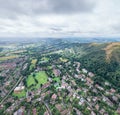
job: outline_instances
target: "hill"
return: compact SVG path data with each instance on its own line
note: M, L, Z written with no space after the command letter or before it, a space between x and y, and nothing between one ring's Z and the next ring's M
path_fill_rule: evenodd
M97 78L96 76L96 81L100 84L102 85L102 81L104 81L105 80L110 82L111 84L112 82L113 87L117 89L120 93L120 44L119 42L113 43L105 43L99 44L100 43L85 44L81 44L76 46L79 47L84 53L83 55L79 56L76 57L78 61L79 59L83 66L84 67L95 73L95 74L99 76Z
M109 43L76 43L68 44L70 45L66 47L68 47L70 51L65 51L64 53L68 59L75 60L80 62L83 68L85 68L91 71L97 75L96 80L97 83L101 85L103 85L104 81L107 81L111 83L115 89L117 89L119 93L120 91L120 42L113 42ZM70 52L71 50L72 52L72 53Z
M119 62L119 56L116 51L117 51L120 50L120 42L115 42L117 43L109 43L105 49L104 49L106 53L106 60L109 61L110 61L111 57L114 56L115 56L118 62ZM116 55L115 53L116 52ZM113 54L114 54L114 55L113 56Z

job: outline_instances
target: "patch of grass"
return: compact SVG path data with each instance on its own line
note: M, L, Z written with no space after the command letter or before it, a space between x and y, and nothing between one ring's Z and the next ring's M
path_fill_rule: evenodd
M13 56L8 56L0 57L0 61L3 61L11 59L18 58L18 56L16 55L11 55Z
M33 59L31 62L31 64L35 65L37 61L37 59Z
M34 87L37 89L39 89L41 87L40 84L38 84Z
M19 93L13 93L13 96L16 97L21 98L26 96L26 91L24 90Z
M49 61L49 58L45 57L44 57L40 60L43 61Z
M33 74L29 75L26 81L27 83L27 87L30 89L39 89L41 85L42 84L43 84L47 83L47 79L48 77L46 73L44 72L46 71L41 71L37 73L35 73L35 77L33 77Z
M35 85L36 83L34 78L33 75L29 75L27 79L27 87L30 87L31 85Z
M48 69L52 69L52 66L47 66Z
M32 59L30 67L30 71L31 70L34 68L35 68L37 61L37 59Z
M65 58L60 58L60 61L65 62L67 62L69 60Z
M56 77L52 79L55 80L53 81L60 82L60 78L58 77Z
M37 73L36 72L36 77L35 78L38 82L38 84L45 84L47 81L48 76L47 75L45 72L46 71L41 71Z

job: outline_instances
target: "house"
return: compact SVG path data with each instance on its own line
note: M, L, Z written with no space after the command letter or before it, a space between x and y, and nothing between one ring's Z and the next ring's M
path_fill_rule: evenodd
M52 78L48 78L49 82L52 82Z
M89 72L88 75L90 77L94 77L94 74L91 72Z
M96 113L92 111L91 110L91 115L96 115Z
M99 113L103 115L105 112L105 111L106 110L102 109L98 112L101 112Z
M31 97L29 95L27 98L27 102L30 102L31 101Z
M76 84L76 83L73 79L71 82L74 87Z
M91 102L91 100L88 96L87 101L90 102Z
M13 114L15 115L24 115L25 108L23 107L22 107Z
M86 78L87 84L93 84L93 81L88 77Z
M120 113L120 107L118 107L117 112L119 115Z
M49 115L48 111L47 111L43 114L45 115Z
M112 96L112 99L117 102L118 101L118 97L114 96Z
M0 105L0 109L1 109L5 106L2 105Z
M83 74L84 73L88 73L89 72L85 69L82 69Z
M45 83L42 87L42 89L45 89L50 86L50 82Z
M85 100L82 98L81 98L79 102L79 105L82 105L83 104Z
M111 88L110 91L111 93L115 93L117 91L115 89Z
M57 96L56 94L53 94L51 98L53 99L51 100L56 100Z
M105 85L108 86L110 85L109 82L105 82Z
M98 97L95 97L92 99L94 103L95 102L98 100Z
M42 93L41 96L41 98L45 98L46 94L47 93Z
M32 108L32 111L33 115L36 115L37 113L37 111L35 107L33 110Z
M76 112L77 115L82 115L81 110L80 112L77 108L73 108Z
M61 86L61 88L66 89L64 88L68 87L68 84L66 83L62 83Z
M69 109L65 109L65 110L61 112L61 115L70 115L70 110Z
M102 91L104 90L102 87L97 84L96 83L95 87Z
M54 106L59 110L59 112L63 111L63 108L61 104L58 104Z
M5 84L5 86L9 86L10 85L10 81L7 81Z
M99 110L99 105L97 103L95 106L96 110Z
M59 69L53 69L53 72L55 76L60 76L61 72Z

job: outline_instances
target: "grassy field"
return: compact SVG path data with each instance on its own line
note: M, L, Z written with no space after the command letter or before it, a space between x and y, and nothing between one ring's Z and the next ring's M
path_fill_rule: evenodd
M34 68L35 68L37 61L37 59L32 59L30 67L30 71L31 70Z
M0 61L3 61L16 58L19 56L16 55L11 55L13 56L8 56L0 57Z
M13 93L13 96L20 98L27 96L26 95L26 93L24 89L22 92L18 93Z
M33 75L29 75L27 79L27 87L30 87L31 85L35 85L36 83L34 78Z
M26 81L27 82L27 86L28 88L33 89L38 89L39 88L41 84L43 84L47 83L47 79L48 77L46 73L44 72L46 71L41 71L37 73L36 72L34 77L33 74L29 75ZM38 82L36 82L37 79ZM30 88L30 87L31 87L32 88Z
M41 72L36 73L36 77L35 77L38 82L38 84L45 84L47 81L47 77L48 77L46 73L44 72L46 71L39 71Z

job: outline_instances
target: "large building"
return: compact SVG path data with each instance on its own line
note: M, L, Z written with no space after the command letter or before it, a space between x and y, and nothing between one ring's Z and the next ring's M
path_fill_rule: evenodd
M14 90L14 93L19 93L25 89L25 87L23 86L18 86L20 87L16 87Z

